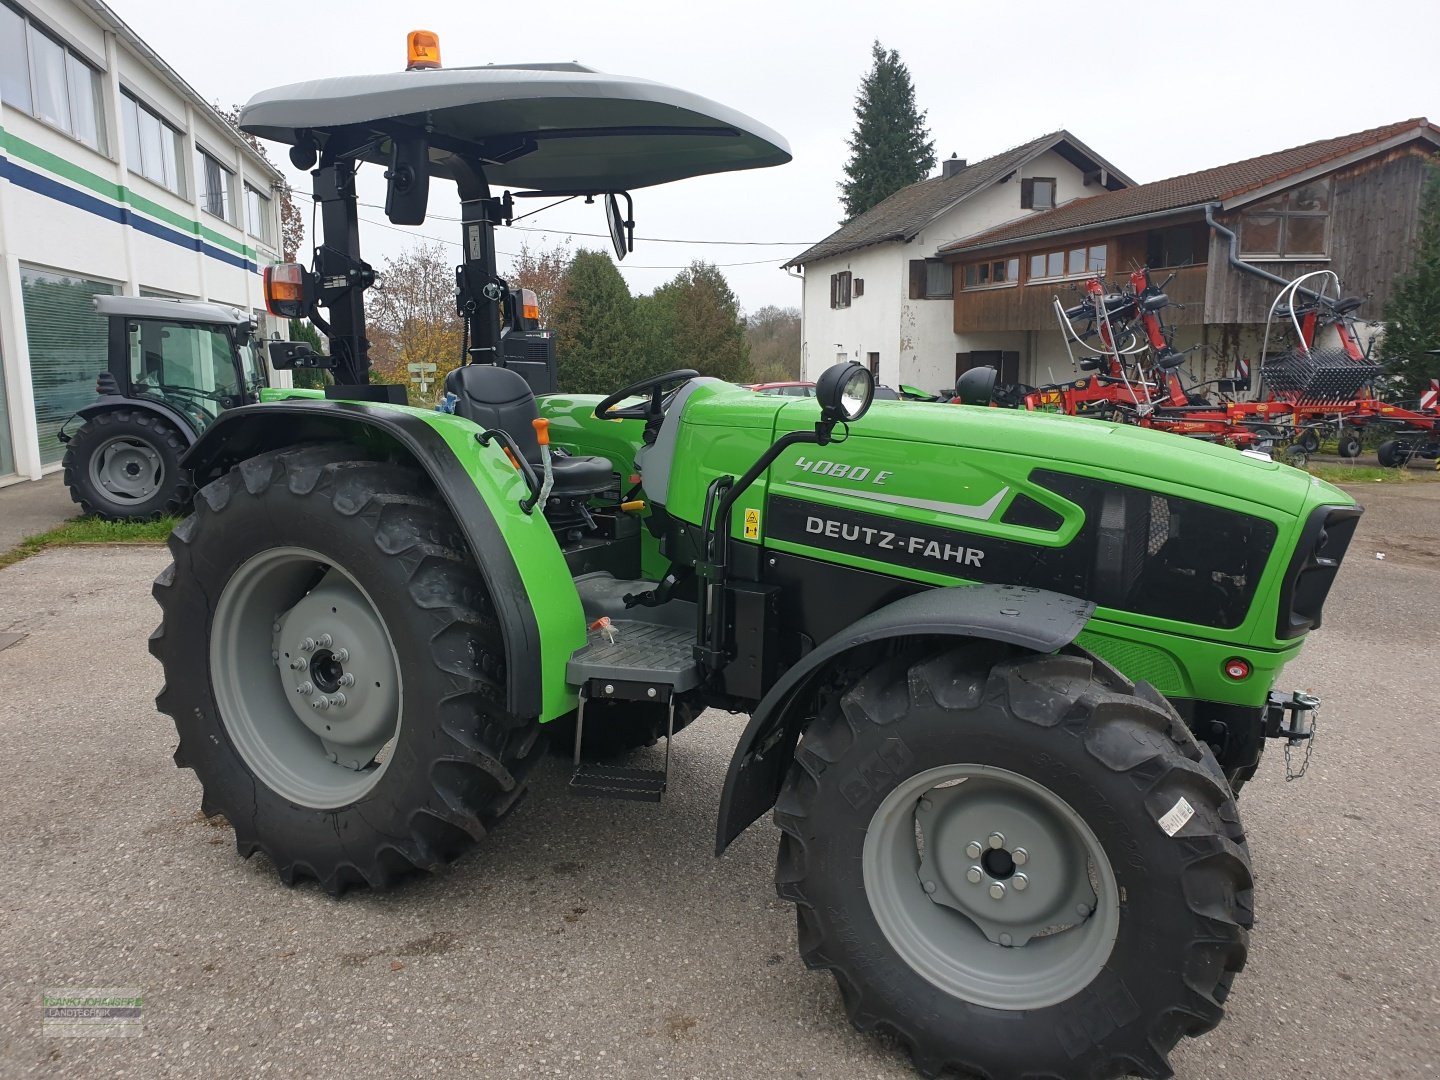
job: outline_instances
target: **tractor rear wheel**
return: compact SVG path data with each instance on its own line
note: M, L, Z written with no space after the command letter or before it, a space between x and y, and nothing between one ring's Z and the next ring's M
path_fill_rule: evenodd
M980 642L884 659L844 689L823 694L775 808L782 835L777 872L777 892L797 905L800 951L808 966L832 970L849 1017L859 1030L887 1030L907 1046L918 1071L929 1077L947 1068L984 1078L1171 1076L1167 1055L1183 1036L1201 1034L1219 1023L1232 980L1244 965L1252 913L1248 853L1233 798L1211 756L1159 694L1122 676L1077 648L1046 657Z
M176 764L194 770L202 786L202 811L230 820L241 856L264 852L287 883L314 877L333 895L360 884L382 889L417 869L436 870L465 852L518 803L538 754L538 724L506 713L503 643L489 594L454 519L416 470L367 460L357 447L326 443L261 454L200 490L194 512L176 528L169 543L174 562L154 583L164 619L150 641L167 679L156 705L174 719L179 737Z
M180 433L170 422L147 410L119 408L91 416L69 441L63 459L64 481L82 512L108 520L151 520L183 513L193 495L190 478L179 462L187 447Z

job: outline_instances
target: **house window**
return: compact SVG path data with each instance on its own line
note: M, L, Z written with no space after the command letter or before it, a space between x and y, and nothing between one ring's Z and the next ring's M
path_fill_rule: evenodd
M128 93L122 93L121 108L130 170L179 195L185 196L187 192L184 175L178 164L183 158L183 137L180 132Z
M1152 230L1146 234L1146 265L1151 268L1178 267L1204 262L1207 256L1207 240L1196 225L1183 225L1162 229Z
M937 260L926 260L926 276L925 299L947 299L953 297L953 264L948 263Z
M234 183L234 173L206 151L197 148L197 174L200 186L200 204L205 211L232 224L236 223L233 195Z
M1047 210L1056 206L1056 178L1036 177L1021 180L1021 209Z
M4 102L61 130L101 153L107 152L100 76L93 68L36 24L9 7L0 3L0 97Z
M852 277L850 271L831 274L830 285L830 305L832 309L847 308L851 305L852 287Z
M1018 284L1019 276L1020 260L1017 256L1006 259L992 260L980 263L967 264L964 268L964 289L968 290Z
M880 354L877 352L867 352L867 367L877 383L879 380Z
M1331 180L1328 178L1295 187L1289 191L1254 204L1240 216L1241 254L1259 257L1325 257L1328 252L1328 227L1332 197Z
M274 231L271 218L271 200L253 187L245 184L245 197L247 228L250 233L262 242L274 247Z
M42 464L53 464L61 461L65 448L57 433L76 411L96 398L96 376L107 368L107 322L94 311L93 296L114 294L116 290L112 284L22 266L20 270L22 304L28 341L35 413Z
M1107 248L1104 244L1079 246L1065 250L1030 255L1028 265L1028 279L1032 281L1069 277L1104 275L1107 263Z

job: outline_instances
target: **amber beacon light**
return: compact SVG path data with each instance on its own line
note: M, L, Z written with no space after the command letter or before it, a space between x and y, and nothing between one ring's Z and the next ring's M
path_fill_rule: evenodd
M441 61L438 35L433 32L424 30L413 30L407 36L407 70L437 69L441 67Z

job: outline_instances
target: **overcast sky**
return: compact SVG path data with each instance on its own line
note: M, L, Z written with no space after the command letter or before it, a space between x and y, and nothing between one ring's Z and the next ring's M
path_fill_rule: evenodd
M777 168L694 179L636 193L636 249L621 267L633 293L650 291L696 257L721 265L745 308L800 304L800 286L779 264L838 227L838 182L847 152L854 98L877 38L908 64L940 158L956 153L972 162L1063 127L1141 183L1416 116L1440 119L1440 7L1431 0L1322 0L1280 5L1273 0L1105 2L1092 0L917 4L806 0L582 3L569 0L522 3L249 0L184 8L169 0L108 0L119 14L206 98L240 105L258 90L309 78L404 69L406 31L422 27L439 33L445 66L562 60L675 85L739 109L787 136L795 161ZM451 184L432 186L429 222L415 231L363 226L366 258L377 264L409 243L405 231L454 241L460 226L434 217L459 213ZM525 224L605 233L601 207L572 204L540 215ZM564 236L501 230L498 248L513 253L523 238L545 246ZM790 246L725 246L645 242L645 238L782 242ZM366 166L361 199L384 203L380 166ZM290 169L283 147L269 148L308 205L309 178ZM576 236L574 245L608 249L608 240ZM362 207L362 218L383 223L383 210Z

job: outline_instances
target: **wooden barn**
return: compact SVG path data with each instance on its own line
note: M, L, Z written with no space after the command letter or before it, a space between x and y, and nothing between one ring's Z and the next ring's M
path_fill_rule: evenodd
M1258 361L1265 318L1279 287L1231 266L1231 240L1213 225L1236 235L1235 251L1242 260L1290 280L1314 270L1333 270L1344 294L1362 297L1361 319L1378 322L1396 276L1407 270L1413 257L1421 192L1428 170L1440 164L1440 128L1421 117L1156 182L1098 193L949 244L937 254L953 265L955 333L1008 332L1013 348L957 355L957 373L980 364L1002 365L1002 380L1037 384L1073 376L1054 312L1053 298L1073 306L1085 281L1099 272L1108 280L1124 279L1132 269L1149 265L1156 281L1175 275L1165 290L1175 305L1165 312L1180 350L1198 346L1187 367L1197 380L1229 376L1240 357Z

